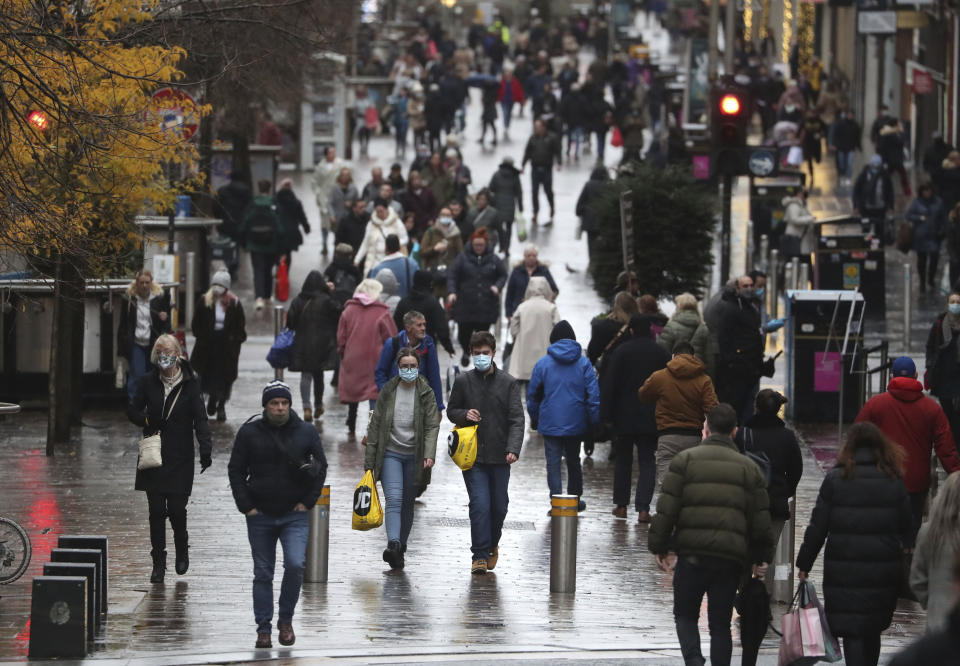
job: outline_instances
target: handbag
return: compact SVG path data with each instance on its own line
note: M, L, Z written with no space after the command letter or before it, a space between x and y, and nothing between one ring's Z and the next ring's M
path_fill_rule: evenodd
M379 527L383 522L383 513L371 470L367 470L355 490L353 504L352 529L364 531Z
M270 366L277 369L287 368L291 364L293 352L293 347L295 335L294 331L285 327L276 337L266 357L266 359Z
M839 643L830 633L825 614L816 595L814 586L808 581L801 581L788 611L782 618L782 637L778 658L778 666L801 666L815 663L819 661L835 662L841 659Z
M476 460L478 451L477 432L478 425L459 428L454 428L448 436L448 452L454 462L461 470L466 471L472 468Z
M518 213L515 217L514 224L517 230L517 237L520 242L524 242L528 239L527 223L525 218L522 213Z
M153 434L142 438L139 443L139 454L137 466L138 470L145 470L157 468L162 466L161 446L162 446L161 432L163 427L169 418L182 390L182 384L178 390L171 404L166 417L162 419L158 430Z

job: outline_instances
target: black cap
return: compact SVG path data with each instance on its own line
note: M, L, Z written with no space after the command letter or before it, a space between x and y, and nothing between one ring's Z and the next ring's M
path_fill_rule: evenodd
M567 339L576 341L576 337L572 326L565 320L561 320L552 329L549 340L551 344L563 339Z

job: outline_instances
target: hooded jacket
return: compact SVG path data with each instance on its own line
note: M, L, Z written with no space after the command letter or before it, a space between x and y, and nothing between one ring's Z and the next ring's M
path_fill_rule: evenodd
M385 341L398 333L387 305L364 294L360 294L347 301L338 326L337 338L338 350L341 360L341 367L338 388L340 400L345 403L376 399L378 391L374 375L378 359Z
M542 435L560 437L585 435L600 422L600 394L596 374L591 364L583 355L581 345L574 340L562 339L548 346L546 355L535 364L527 393L527 408L531 421Z
M715 367L716 355L710 330L697 312L692 310L678 310L664 327L657 341L668 353L672 354L674 346L680 342L689 342L693 347L695 356L705 364L709 377L715 378Z
M872 398L863 406L855 422L868 421L878 426L884 434L902 447L906 453L903 482L910 493L925 492L930 488L930 457L934 447L941 463L948 474L960 469L960 463L949 423L941 407L933 400L923 395L923 387L917 380L909 377L895 377L889 382L887 391Z
M401 299L395 311L393 317L398 330L403 329L403 318L406 313L412 310L420 312L425 317L427 334L432 338L445 350L450 354L454 355L454 349L450 336L450 331L445 312L430 288L429 276L425 284L418 284L418 278L414 276L414 287L405 299Z
M581 220L583 230L589 233L596 233L599 229L599 212L597 208L601 194L606 190L609 184L609 176L605 167L597 166L592 170L590 178L583 188L576 203L575 213Z
M875 168L868 165L862 169L855 182L852 195L853 207L861 213L874 212L881 210L875 205L876 194L875 190L879 182L880 192L880 198L883 210L887 211L892 209L894 205L894 199L893 182L888 172L882 166Z
M498 212L501 219L513 219L515 210L523 211L522 183L519 176L521 172L511 164L502 163L491 179L488 188L492 196L490 203Z
M546 279L554 297L560 293L547 264L539 263L530 274L521 261L511 271L507 285L504 306L506 316L511 317L527 295L528 284L533 277L541 277Z
M718 373L722 383L725 375L729 377L739 374L755 379L759 378L763 359L763 337L761 333L761 314L754 302L740 296L736 289L725 289L718 310L718 326L716 331L719 353Z
M286 325L295 332L290 370L296 372L307 372L318 375L327 370L333 370L336 366L336 337L341 308L332 297L323 275L318 270L312 270L305 279L300 292L291 303L287 314Z
M601 377L601 415L603 423L612 423L617 435L657 435L654 405L637 402L637 391L654 373L665 368L671 357L669 353L650 337L637 337L630 339L616 347L607 357Z
M456 294L457 298L453 310L454 318L459 322L469 322L492 323L498 319L500 311L500 297L492 291L490 287L495 286L502 292L507 276L502 260L494 253L489 243L483 254L479 256L474 250L472 244L468 245L447 271L447 284L449 293Z
M384 287L379 297L380 301L387 305L392 317L401 299L399 293L399 282L391 269L387 268L383 268L377 274L375 279Z
M440 375L438 353L433 339L428 334L415 349L420 359L419 372L428 382L434 393L438 410L444 410L443 395L443 384ZM396 356L400 349L410 346L409 340L406 330L401 330L398 334L385 341L381 351L375 372L375 379L379 390L383 389L390 379L399 375Z
M513 351L510 357L510 370L514 377L523 381L530 381L534 367L547 351L552 328L561 319L558 310L552 299L553 295L550 285L544 277L535 277L530 279L525 298L511 318L510 323L510 333L514 341Z
M666 368L653 373L640 388L637 395L640 402L656 402L655 417L659 434L677 434L700 435L706 414L719 403L712 382L706 373L706 368L702 361L689 354L679 354L668 362Z
M770 464L771 477L768 487L771 518L787 520L790 516L788 500L794 496L803 471L802 454L795 433L785 425L783 421L774 415L756 413L737 431L735 440L741 450L766 453Z
M815 216L810 212L805 203L800 197L788 196L782 199L781 204L784 210L785 235L794 236L801 239L801 253L808 255L814 251L815 239L815 233L813 227L816 221Z
M408 243L408 234L402 222L392 208L388 208L388 216L384 219L380 219L376 214L372 215L367 225L363 240L357 250L356 258L365 257L363 275L369 275L373 268L383 260L386 255L386 237L391 234L396 234L402 247Z

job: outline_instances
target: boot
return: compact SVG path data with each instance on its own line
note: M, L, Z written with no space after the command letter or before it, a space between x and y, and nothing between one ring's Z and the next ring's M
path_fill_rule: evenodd
M176 554L175 557L175 570L178 575L183 575L187 572L189 567L188 540L188 533L185 531L181 533L174 533L175 547Z
M163 583L164 581L166 566L166 551L151 551L153 562L153 568L150 580L151 583Z
M206 411L208 416L211 417L216 413L216 402L215 397L211 395L208 400Z

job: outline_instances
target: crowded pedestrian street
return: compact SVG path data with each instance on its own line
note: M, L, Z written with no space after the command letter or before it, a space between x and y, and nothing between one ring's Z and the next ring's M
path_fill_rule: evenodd
M752 665L834 662L851 666L960 664L957 634L960 582L960 180L951 181L955 120L927 144L929 114L914 101L912 128L874 98L856 100L839 59L826 70L816 55L838 46L837 8L798 9L792 27L783 9L690 9L680 2L336 2L352 14L335 49L304 40L322 67L303 95L217 106L186 84L151 100L171 129L202 137L145 180L171 183L161 197L133 188L145 203L106 235L133 239L134 248L93 243L72 255L57 237L43 260L0 232L0 663L225 664L395 663ZM71 535L105 536L100 570L68 568L64 542ZM15 220L0 158L0 224L47 230L45 216ZM30 558L20 569L13 524L24 530ZM767 158L778 163L774 175L746 171ZM32 111L26 122L43 136L48 118ZM828 14L832 33L812 38Z

